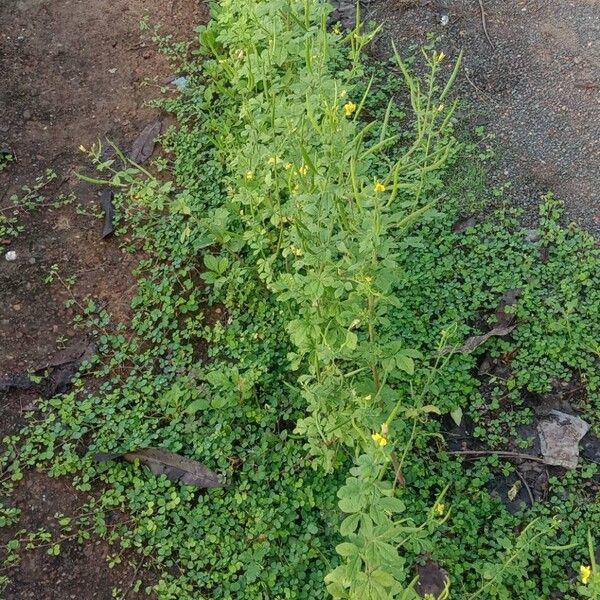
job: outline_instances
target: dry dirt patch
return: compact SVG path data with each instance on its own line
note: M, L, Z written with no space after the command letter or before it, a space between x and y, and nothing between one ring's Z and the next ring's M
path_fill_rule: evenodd
M59 177L42 191L49 200L72 192L89 213L98 202L98 189L80 182L73 173L89 168L78 148L106 136L127 149L142 129L157 113L143 104L157 95L157 87L143 82L168 76L172 70L146 34L141 36L139 23L146 16L179 39L191 39L194 27L207 20L207 10L195 0L98 0L91 2L84 0L9 0L0 3L0 145L9 145L18 159L0 173L0 206L6 206L10 196L51 167ZM56 264L65 276L76 275L75 297L80 302L89 297L106 306L116 319L127 319L134 286L131 270L136 260L120 252L116 239L101 240L102 223L90 216L78 215L71 205L57 210L40 209L24 219L25 231L15 240L0 240L0 377L42 364L56 354L58 338L66 344L78 334L70 325L74 312L63 305L70 293L59 283L43 283L51 266ZM110 600L114 586L127 590L138 576L148 582L153 578L142 568L136 573L138 557L126 557L121 566L109 570L105 557L113 550L103 543L91 541L83 547L68 541L59 556L47 556L45 548L25 555L21 565L8 573L13 581L3 597L9 600L66 600L70 598ZM22 526L51 528L55 512L73 513L86 499L75 493L67 480L56 480L31 472L17 489L12 501L23 510ZM0 437L17 430L35 397L29 390L0 394ZM16 261L8 262L3 258L9 249L18 253ZM0 546L15 531L0 530ZM127 598L137 596L130 589Z

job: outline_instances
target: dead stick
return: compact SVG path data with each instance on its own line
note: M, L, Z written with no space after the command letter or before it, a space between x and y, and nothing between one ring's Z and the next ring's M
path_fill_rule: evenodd
M494 51L495 47L489 35L487 27L487 22L485 10L483 3L483 0L479 0L479 4L481 13L481 19L483 28L486 38L488 41L490 45Z
M529 486L526 481L525 477L516 469L516 473L526 489L527 492L532 506L534 505L534 500L533 495Z
M393 487L395 489L397 482L400 486L404 487L406 483L404 477L402 473L402 468L398 460L395 452L391 452L390 457L394 468L395 476Z
M462 451L448 451L447 454L454 455L467 455L476 456L495 455L508 458L514 458L518 459L529 460L547 465L548 463L543 459L530 455L517 453L506 451L483 451L466 450Z
M468 69L465 68L463 71L464 76L470 85L481 95L497 106L501 105L489 94L484 91L473 82L469 76Z
M132 579L131 583L122 595L121 600L125 600L128 595L134 587L136 582L139 571L145 561L146 557L142 557L142 558L135 568Z

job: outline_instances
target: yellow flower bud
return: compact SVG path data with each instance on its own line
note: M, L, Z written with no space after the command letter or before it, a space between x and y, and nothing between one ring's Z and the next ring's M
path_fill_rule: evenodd
M586 565L581 565L580 568L580 574L581 580L584 585L587 585L589 581L592 574L592 570L590 566Z
M378 433L374 433L371 437L380 447L385 447L383 446L387 445L388 441L385 437Z
M344 110L346 118L347 117L351 117L355 112L357 108L356 104L350 101L344 105Z

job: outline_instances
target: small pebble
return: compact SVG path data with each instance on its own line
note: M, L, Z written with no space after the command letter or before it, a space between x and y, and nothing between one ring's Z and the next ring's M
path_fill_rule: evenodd
M32 114L30 110L24 110L22 114L24 120L30 120L32 116Z
M16 251L11 251L13 250L6 252L5 256L5 260L10 262L15 261L16 261L17 257L17 255Z
M21 309L22 308L20 304L14 304L12 307L15 312L19 312Z
M441 21L440 21L442 26L447 26L449 22L449 15L447 14L443 14L441 17Z

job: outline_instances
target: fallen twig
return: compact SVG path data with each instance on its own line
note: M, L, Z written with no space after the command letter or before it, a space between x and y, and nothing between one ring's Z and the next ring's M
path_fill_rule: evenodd
M516 473L519 478L523 484L528 494L530 501L532 507L534 504L534 498L530 488L524 476L516 469Z
M477 85L473 81L469 76L468 68L463 70L463 74L471 87L482 96L492 102L497 106L500 106L500 103L496 99L486 92L485 92Z
M136 566L133 574L131 583L127 589L124 592L120 600L125 600L129 594L133 589L136 583L138 574L141 568L145 561L146 557L142 557L140 561Z
M481 13L481 20L483 28L486 38L490 45L493 50L495 50L495 46L490 37L488 31L487 26L487 22L485 10L483 3L483 0L479 0L479 4Z
M396 456L395 452L392 452L390 456L394 468L395 476L393 487L395 490L396 484L398 484L403 487L404 487L406 483L404 477L402 473L402 468Z
M507 451L495 451L491 450L485 451L466 450L462 451L448 451L447 454L454 455L467 455L475 456L496 455L501 457L528 460L544 464L548 464L545 460L531 455L518 453Z

